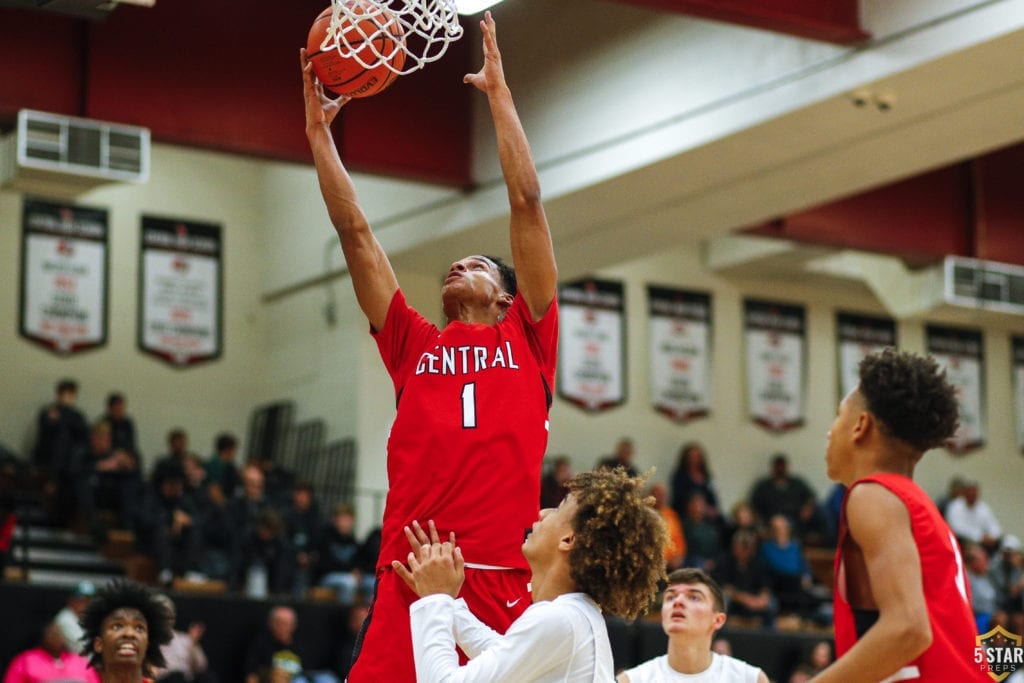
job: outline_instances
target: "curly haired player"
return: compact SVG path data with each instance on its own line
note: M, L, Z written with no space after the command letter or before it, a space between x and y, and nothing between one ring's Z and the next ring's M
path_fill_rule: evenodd
M146 586L128 580L114 580L99 591L83 612L81 622L84 633L83 638L91 666L99 672L102 683L139 683L146 680L153 666L163 666L165 662L160 647L170 641L172 636L173 616L158 594Z
M532 571L532 603L502 636L476 619L458 596L464 577L464 561L453 532L443 544L432 521L429 526L429 537L417 523L405 532L415 552L408 553L409 569L397 561L393 570L421 597L410 608L416 676L421 683L444 680L502 682L545 682L590 683L615 680L612 656L602 612L632 618L642 613L657 593L659 581L664 578L663 548L668 541L664 523L653 507L653 500L643 494L644 478L630 478L621 470L580 473L567 484L570 492L557 509L542 510L521 550ZM455 643L471 658L460 668Z
M859 366L859 385L844 398L829 432L826 458L829 478L848 486L841 515L835 566L835 640L838 660L812 680L822 683L856 681L956 681L960 683L989 680L984 670L973 662L976 633L968 586L957 541L928 495L912 479L914 469L926 450L943 444L958 428L958 407L955 392L933 359L889 348L866 357Z

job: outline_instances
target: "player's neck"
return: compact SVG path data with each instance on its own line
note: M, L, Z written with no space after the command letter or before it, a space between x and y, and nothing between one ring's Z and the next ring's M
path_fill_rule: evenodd
M693 638L677 635L670 638L667 655L670 668L677 672L690 675L697 674L706 671L712 664L712 653L710 647L710 642L702 638Z
M537 602L553 600L562 595L579 591L570 575L567 563L560 562L556 565L542 568L532 567L531 587L532 601Z
M484 305L479 302L469 301L453 301L449 299L443 302L446 317L448 323L456 321L469 324L481 324L493 326L504 317L506 309L495 302L491 302Z
M144 680L141 670L135 666L119 666L105 665L101 678L102 683L139 683Z

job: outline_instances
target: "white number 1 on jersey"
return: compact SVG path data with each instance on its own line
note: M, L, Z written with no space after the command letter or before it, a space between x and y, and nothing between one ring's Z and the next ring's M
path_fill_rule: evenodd
M468 383L463 386L461 397L462 403L462 425L464 429L476 428L475 383Z

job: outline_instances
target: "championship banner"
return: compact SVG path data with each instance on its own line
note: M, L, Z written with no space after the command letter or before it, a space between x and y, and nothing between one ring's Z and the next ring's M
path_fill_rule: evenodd
M625 400L625 325L624 285L620 282L587 279L564 284L559 287L559 323L560 329L558 371L558 390L561 397L585 410L597 412L622 404Z
M711 399L711 373L710 362L712 309L710 294L705 293L647 286L650 329L650 382L653 405L657 411L678 422L684 422L709 415Z
M859 384L859 364L864 357L887 347L897 347L896 322L889 318L837 312L836 324L837 332L840 400L848 394Z
M103 346L107 340L108 314L108 215L106 210L26 199L23 204L19 331L23 337L59 355L66 355Z
M947 444L947 448L955 453L964 453L985 444L984 423L984 361L982 332L976 330L926 324L926 350L946 372L947 379L956 388L960 409L960 428Z
M744 320L747 351L747 381L748 401L751 418L758 424L773 432L785 431L801 425L804 421L805 349L805 310L802 306L747 299L744 303Z
M143 216L141 231L139 305L139 349L178 367L185 367L218 358L222 352L222 305L221 228L217 225Z
M1016 419L1018 448L1024 453L1024 337L1012 336L1011 340L1013 391L1014 410Z

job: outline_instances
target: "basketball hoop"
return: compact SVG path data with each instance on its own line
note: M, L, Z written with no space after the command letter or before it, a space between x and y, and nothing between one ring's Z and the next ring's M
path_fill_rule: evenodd
M343 58L356 60L367 70L383 64L397 75L405 75L441 58L451 42L458 40L463 34L454 0L332 0L332 17L320 50L336 49ZM391 49L384 51L375 48L381 36L392 39L380 41ZM405 60L393 58L398 51L405 52ZM374 27L371 33L367 33L367 25Z

